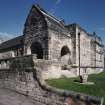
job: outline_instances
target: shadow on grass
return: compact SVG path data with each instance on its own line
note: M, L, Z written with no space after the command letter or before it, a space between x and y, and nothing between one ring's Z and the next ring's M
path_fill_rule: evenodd
M80 80L74 80L74 82L78 83L82 83L81 82Z

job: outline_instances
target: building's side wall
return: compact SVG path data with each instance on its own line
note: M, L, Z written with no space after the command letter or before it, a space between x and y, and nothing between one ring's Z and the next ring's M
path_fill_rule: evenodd
M100 68L100 71L103 71L104 69L104 49L102 45L102 41L98 39L98 42L96 38L96 68L97 72Z
M76 65L76 55L77 57L76 52L76 25L74 24L70 24L72 25L65 26L68 30L71 36L71 47L72 51L71 49L71 54L72 64L75 65Z
M76 27L76 63L78 66L78 70L80 66L80 75L81 74L86 72L89 73L97 73L103 70L104 64L104 56L103 58L104 54L103 51L103 47L96 43L95 38L97 36L92 36L88 35L88 33L79 27ZM80 38L79 36L80 33ZM98 51L99 50L101 51ZM79 64L80 62L80 65ZM79 70L78 71L79 73Z
M88 33L86 33L82 31L80 33L80 66L82 66L86 67L87 65L87 67L91 66L91 50L92 52L91 47L91 40L87 34Z
M17 45L16 47L12 48L12 47L8 49L4 49L4 52L3 49L0 53L0 59L5 59L19 56L23 56L23 45L19 46L21 45Z
M77 68L73 68L71 67L65 68L66 64L68 67L68 65L70 66L74 65L76 60L75 59L75 49L74 51L75 46L73 46L74 42L73 43L73 39L70 33L68 33L66 29L65 32L62 28L61 30L63 30L63 32L59 30L61 29L56 30L55 30L51 28L48 29L49 37L48 45L49 47L49 59L52 60L59 61L59 65L57 65L61 67L58 70L56 67L52 67L51 70L49 67L49 70L43 73L47 74L47 77L50 78L59 78L63 76L64 78L64 76L67 77L73 77L77 76ZM62 48L65 46L69 49L70 53L66 54L63 56L61 56L61 54ZM56 27L54 28L56 29Z
M49 57L50 59L54 59L59 60L61 57L61 50L63 46L67 46L69 48L70 52L72 51L71 38L70 34L68 34L70 36L67 36L67 34L62 34L61 32L58 31L60 30L56 31L49 29L49 38L50 36L49 45Z

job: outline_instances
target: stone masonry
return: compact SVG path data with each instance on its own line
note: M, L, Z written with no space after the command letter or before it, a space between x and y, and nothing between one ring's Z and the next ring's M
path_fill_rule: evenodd
M57 63L54 65L58 65L53 67L52 66L46 71L44 75L46 79L51 78L59 78L62 76L68 77L72 77L84 74L85 73L89 74L102 72L104 69L104 46L100 37L96 35L96 33L91 34L87 32L79 25L75 23L73 24L66 25L63 21L56 18L48 13L44 10L38 5L33 5L26 19L24 26L23 35L7 41L0 44L0 59L4 59L16 57L21 57L25 55L27 55L36 54L36 58L39 59L46 60L50 60L54 61L59 62L60 68ZM5 66L8 62L4 61L5 62L0 62L0 66L1 68Z
M86 95L81 93L78 93L70 91L60 90L52 87L46 84L45 80L43 78L43 71L47 70L48 69L52 66L56 66L57 64L57 62L49 60L40 60L36 59L36 55L30 55L28 56L20 57L9 59L7 59L9 63L8 68L2 69L0 71L0 88L5 88L19 92L21 94L27 95L28 96L34 99L34 104L37 105L102 105L103 101L103 99L99 97L95 97ZM26 64L27 62L27 66Z

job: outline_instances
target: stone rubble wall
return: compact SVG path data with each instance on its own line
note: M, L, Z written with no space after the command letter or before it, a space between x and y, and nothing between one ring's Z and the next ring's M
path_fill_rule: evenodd
M54 62L53 61L41 60L35 59L34 56L26 56L22 58L21 57L15 58L11 60L10 61L10 69L1 69L0 72L0 87L5 88L7 88L18 92L25 95L31 96L35 101L35 105L102 105L102 98L98 97L94 97L90 96L80 93L69 91L68 91L57 89L46 84L45 80L44 80L42 75L42 71L44 71L47 66L45 65L49 65Z

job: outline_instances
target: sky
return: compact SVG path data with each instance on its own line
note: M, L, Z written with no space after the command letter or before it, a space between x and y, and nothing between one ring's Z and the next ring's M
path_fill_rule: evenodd
M37 3L38 4L47 11L55 16L59 19L64 19L66 24L77 23L81 26L87 31L91 33L96 32L97 35L101 36L102 40L103 38L104 45L105 43L105 6L105 0L0 0L0 35L7 37L7 36L12 37L16 36L21 35L23 34L24 24L27 16L30 10L32 5Z

